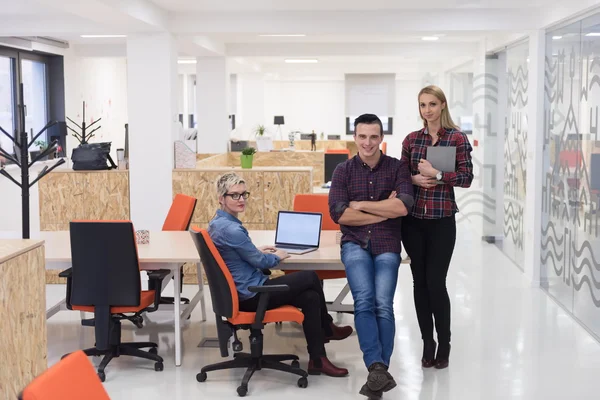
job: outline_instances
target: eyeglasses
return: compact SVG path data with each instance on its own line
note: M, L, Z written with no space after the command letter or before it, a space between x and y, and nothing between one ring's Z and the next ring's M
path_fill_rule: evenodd
M227 193L223 196L229 196L234 200L239 200L241 196L244 200L245 200L249 198L250 194L250 192L247 192L247 191L240 194L241 193Z

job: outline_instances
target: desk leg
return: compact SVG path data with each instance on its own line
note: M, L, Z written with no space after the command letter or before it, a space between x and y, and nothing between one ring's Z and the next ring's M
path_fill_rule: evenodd
M201 263L196 263L197 269L197 277L199 288L199 293L201 294L200 303L201 303L202 321L206 321L206 309L205 305L204 288L203 280Z
M179 290L181 282L181 270L182 266L180 266L174 270L174 315L175 337L175 365L180 367L181 363L181 350L182 344L180 312L181 295Z

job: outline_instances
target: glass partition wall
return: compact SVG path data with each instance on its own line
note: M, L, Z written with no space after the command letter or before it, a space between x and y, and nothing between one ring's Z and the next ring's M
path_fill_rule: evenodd
M599 118L600 96L600 16L594 16L549 32L546 37L545 84L545 116L543 200L542 213L541 276L547 280L546 290L553 297L591 332L600 337L600 150Z

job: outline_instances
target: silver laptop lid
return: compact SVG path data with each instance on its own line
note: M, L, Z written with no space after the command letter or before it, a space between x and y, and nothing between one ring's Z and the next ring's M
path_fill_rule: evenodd
M440 171L445 172L455 172L456 162L456 146L428 146L427 149L427 153L426 158L431 164L434 168Z
M320 213L285 211L279 211L278 215L276 231L275 244L277 246L293 245L297 246L318 247L320 243L320 239L322 216Z

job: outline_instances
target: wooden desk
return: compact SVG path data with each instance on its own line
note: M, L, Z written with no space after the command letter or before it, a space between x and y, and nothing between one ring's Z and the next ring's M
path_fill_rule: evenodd
M43 240L8 239L0 241L0 324L1 328L0 343L0 399L16 399L19 392L37 376L47 369L47 340L46 321L44 317L45 303L44 246Z
M199 254L189 232L183 231L151 231L149 244L138 244L138 257L141 270L169 269L174 279L174 303L173 307L174 315L175 345L175 366L181 366L181 349L182 345L181 328L181 321L186 320L196 306L200 302L204 322L206 318L204 296ZM46 257L46 269L69 269L71 261L71 251L69 231L54 231L52 232L41 232L40 236L45 240L47 248ZM182 312L180 308L180 294L179 290L181 279L180 273L183 263L196 263L197 269L199 290ZM61 302L47 310L47 319L57 312L65 308L65 299ZM169 309L170 305L161 305L159 309ZM170 276L163 281L166 285L170 280Z

